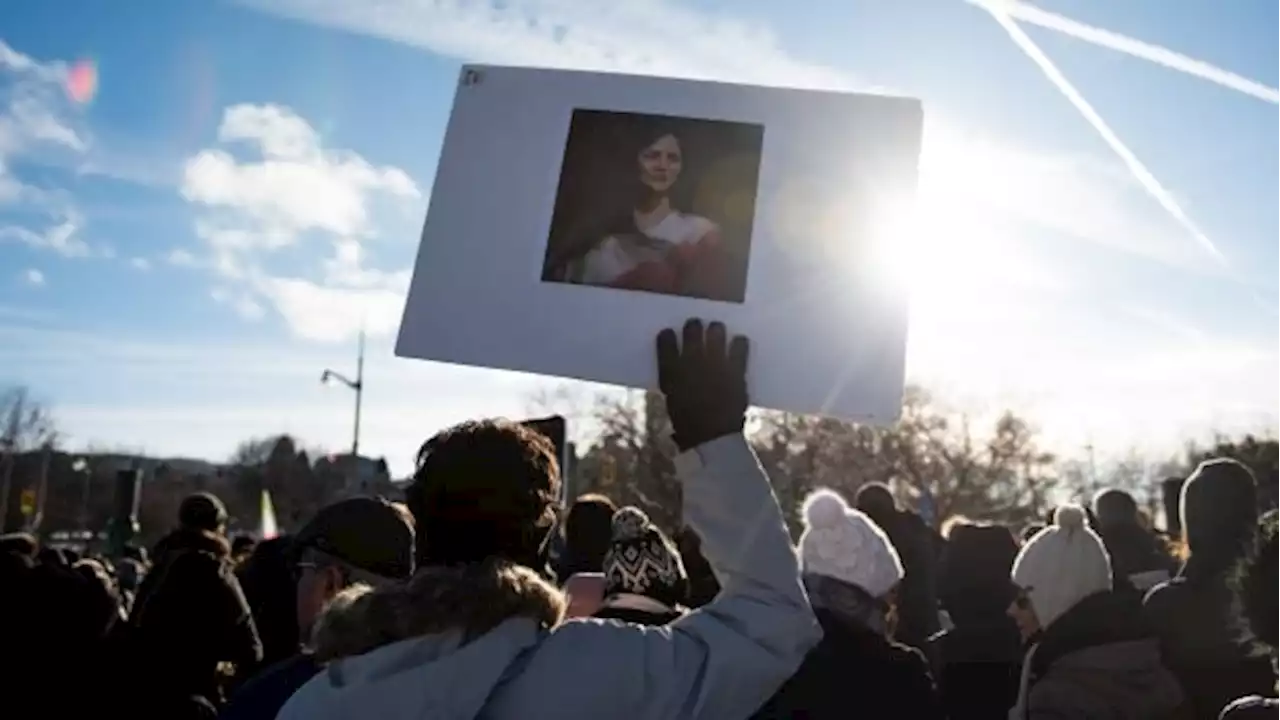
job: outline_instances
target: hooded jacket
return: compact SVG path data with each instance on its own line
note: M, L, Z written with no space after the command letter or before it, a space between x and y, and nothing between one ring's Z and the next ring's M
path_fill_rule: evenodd
M1012 720L1150 720L1175 717L1184 709L1184 696L1176 679L1161 663L1159 642L1142 624L1139 608L1122 594L1103 592L1086 597L1052 623L1029 650L1024 660L1018 698L1008 717Z
M130 614L133 649L145 670L164 691L182 696L201 695L213 700L221 695L216 668L220 662L229 661L241 669L252 668L262 659L262 648L253 618L230 562L230 548L225 538L212 533L191 529L178 529L163 538L156 545L157 564L141 583Z
M557 719L621 717L638 719L747 717L791 675L822 636L799 579L798 564L779 508L753 452L740 434L717 439L676 457L677 472L684 484L685 520L701 534L705 554L724 587L711 604L662 627L646 627L609 620L585 619L556 624L563 612L563 597L523 568L491 563L463 568L426 568L408 583L368 593L368 600L334 604L332 611L356 616L323 620L324 626L353 633L341 643L350 646L290 699L278 720L378 717L390 720Z

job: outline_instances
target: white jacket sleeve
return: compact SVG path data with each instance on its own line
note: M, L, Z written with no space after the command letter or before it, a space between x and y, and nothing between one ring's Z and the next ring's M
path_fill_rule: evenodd
M701 535L703 552L723 587L714 602L664 627L644 627L611 621L583 620L565 623L544 641L522 671L519 686L539 689L536 699L523 692L523 717L584 718L615 717L643 720L747 718L793 674L807 653L822 637L800 581L797 559L779 507L766 476L744 436L736 435L717 439L676 458L677 471L683 483L685 520Z

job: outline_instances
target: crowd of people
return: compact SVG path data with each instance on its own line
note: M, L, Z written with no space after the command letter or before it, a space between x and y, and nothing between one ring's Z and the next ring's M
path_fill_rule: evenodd
M1134 497L1115 489L1099 494L1089 508L1065 505L1030 530L959 519L937 534L881 485L865 485L853 499L819 488L802 503L803 532L794 546L768 479L745 439L747 343L716 323L689 322L681 335L665 330L657 340L658 371L676 446L685 527L671 538L642 511L595 494L579 498L561 513L556 452L547 439L521 424L497 420L465 421L424 443L404 503L356 496L325 507L294 535L256 542L226 537L227 510L215 496L197 493L182 502L174 530L152 549L116 558L78 557L22 533L0 537L0 645L5 659L4 718L97 716L250 719L707 718L1119 719L1276 717L1277 522L1274 510L1259 517L1257 481L1246 466L1226 459L1203 462L1185 484L1180 501L1181 538L1164 538L1143 521Z

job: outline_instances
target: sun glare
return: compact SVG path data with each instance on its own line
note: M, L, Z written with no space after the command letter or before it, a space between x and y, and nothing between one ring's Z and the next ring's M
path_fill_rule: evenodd
M921 159L918 191L914 204L899 198L887 198L877 204L881 214L873 225L875 251L889 273L905 282L911 293L913 306L921 308L946 307L952 312L964 311L988 294L983 289L1022 275L1020 258L1011 229L1000 222L992 207L1032 202L1031 189L1019 181L1017 168L998 152L987 152L988 148L966 144L963 139L940 132L927 132Z
M1028 208L1038 200L1037 182L1017 154L933 126L926 130L915 203L903 198L880 198L875 204L879 213L872 225L875 258L880 270L909 292L911 307L907 373L921 380L945 379L968 386L1001 384L1014 379L992 376L992 364L980 360L986 353L970 354L972 346L1026 347L1036 343L1037 323L1020 311L1019 299L1032 288L1053 284L1054 279L1035 266L1025 245L1020 245L1017 225L1009 219L1008 208Z

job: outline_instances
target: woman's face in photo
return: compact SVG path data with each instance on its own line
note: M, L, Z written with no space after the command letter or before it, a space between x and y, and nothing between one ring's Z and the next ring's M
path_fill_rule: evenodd
M677 180L682 166L681 146L675 136L669 134L661 137L640 152L639 157L640 175L641 183L657 193L667 193Z

